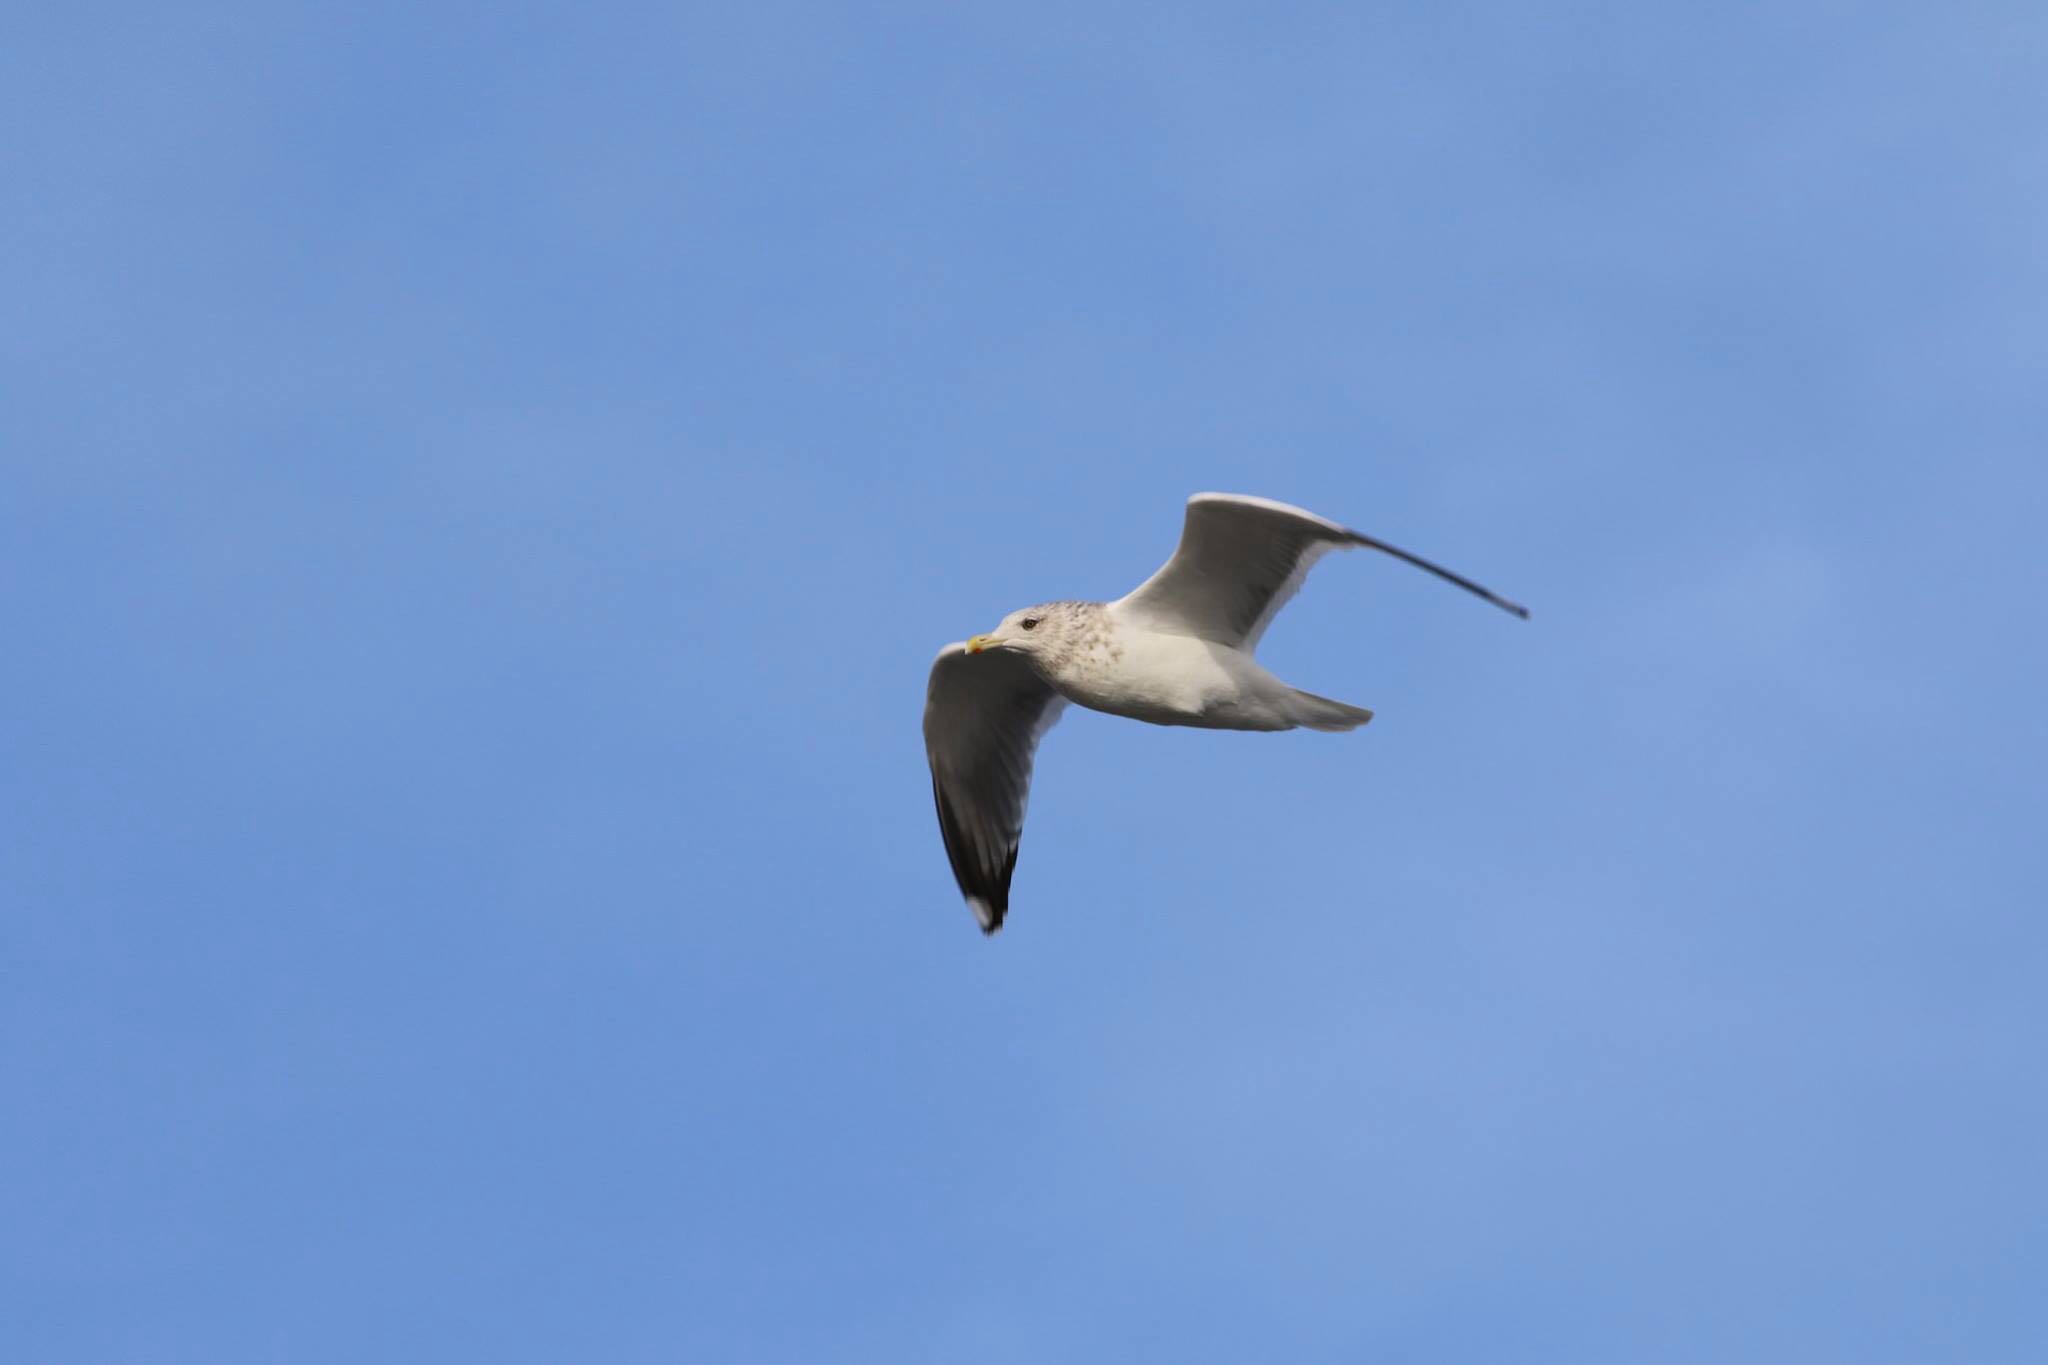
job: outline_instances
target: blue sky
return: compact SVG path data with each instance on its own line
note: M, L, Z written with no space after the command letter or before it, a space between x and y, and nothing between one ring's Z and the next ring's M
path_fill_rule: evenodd
M31 6L0 47L5 402L0 404L0 1010L0 1357L25 1361L1897 1361L2037 1361L2048 1230L2041 601L2048 480L2048 23L2038 5L737 6L114 5ZM1171 550L1185 495L1206 488L1285 498L1436 557L1534 606L1526 626L1382 558L1328 560L1262 650L1283 677L1380 713L1354 736L1196 734L1073 712L1047 739L1006 933L984 942L953 890L931 808L917 724L931 653L1035 599L1121 594Z

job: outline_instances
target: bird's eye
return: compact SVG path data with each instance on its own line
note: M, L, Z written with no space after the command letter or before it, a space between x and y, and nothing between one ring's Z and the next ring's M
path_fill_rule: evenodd
M1032 617L1028 617L1023 619L1020 623L1022 629L1028 631L1035 629L1040 622L1040 618Z

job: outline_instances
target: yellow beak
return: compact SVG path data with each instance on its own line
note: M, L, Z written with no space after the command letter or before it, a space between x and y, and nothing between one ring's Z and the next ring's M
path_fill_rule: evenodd
M966 642L966 651L970 654L977 654L1000 643L993 637L986 635L975 635Z

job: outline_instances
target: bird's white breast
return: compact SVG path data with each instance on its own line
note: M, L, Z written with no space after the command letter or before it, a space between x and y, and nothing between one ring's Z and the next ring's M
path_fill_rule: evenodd
M1158 724L1189 725L1241 724L1224 718L1239 713L1267 674L1244 652L1189 636L1158 633L1106 615L1102 629L1064 657L1048 677L1055 687L1072 701L1093 709Z

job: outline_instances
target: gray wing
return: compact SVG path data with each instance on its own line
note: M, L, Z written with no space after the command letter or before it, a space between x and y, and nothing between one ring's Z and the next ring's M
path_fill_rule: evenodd
M1252 651L1277 612L1295 595L1313 564L1331 548L1368 547L1386 552L1480 596L1526 619L1527 609L1421 557L1290 505L1252 496L1202 493L1188 501L1182 537L1174 554L1159 571L1115 605L1158 628Z
M1066 704L1018 652L995 648L971 655L957 642L940 651L931 668L923 726L941 832L958 886L985 934L993 934L1003 922L1027 804L1034 756L1040 737L1055 723Z
M1161 627L1249 651L1254 649L1273 616L1299 589L1310 568L1330 547L1357 544L1358 538L1346 528L1295 507L1254 497L1205 493L1189 499L1181 539L1173 556L1159 571L1117 605Z

